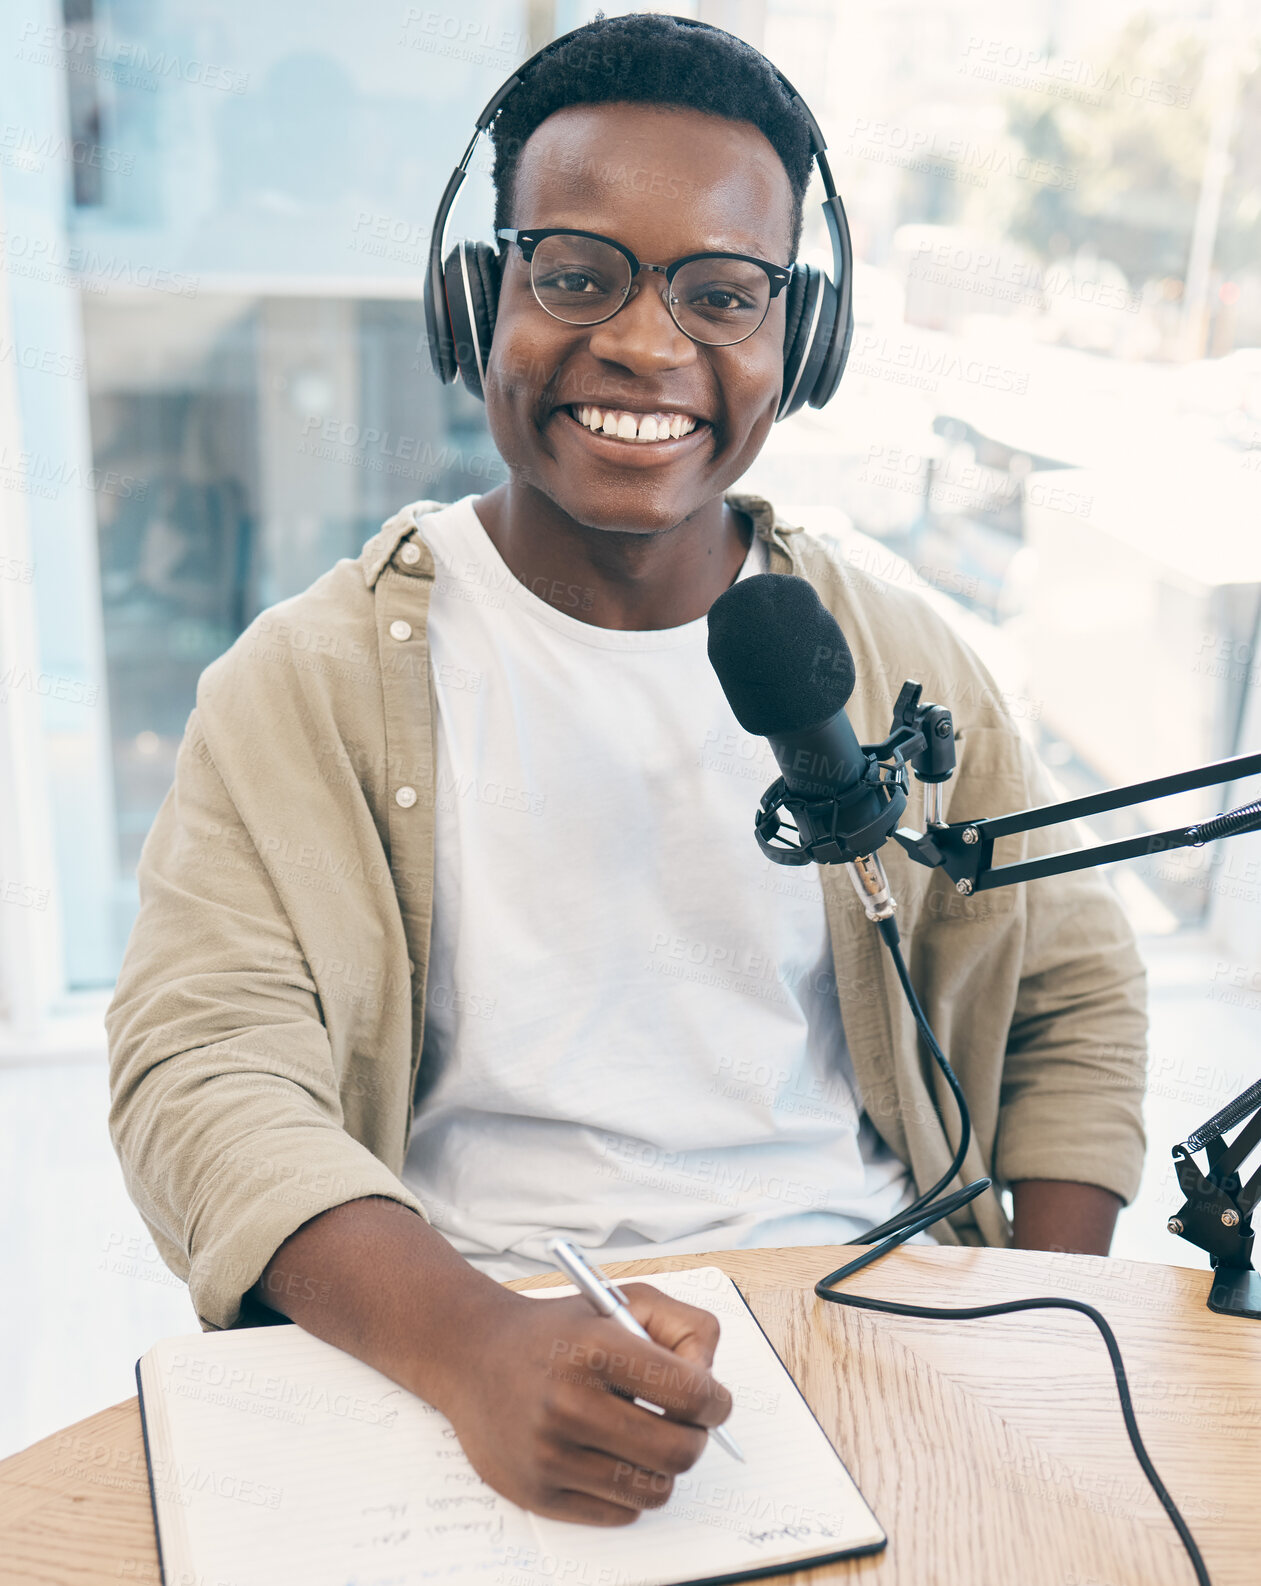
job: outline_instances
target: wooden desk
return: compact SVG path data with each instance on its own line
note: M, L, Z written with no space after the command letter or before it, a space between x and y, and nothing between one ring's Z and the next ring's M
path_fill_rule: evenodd
M726 1252L610 1267L621 1277L716 1263L736 1280L891 1537L884 1554L784 1579L906 1586L1177 1586L1194 1581L1189 1562L1135 1461L1121 1422L1111 1370L1096 1328L1073 1312L1039 1312L961 1323L896 1318L848 1310L815 1299L811 1284L846 1258L839 1246L775 1251ZM851 1282L857 1293L926 1304L963 1305L1049 1294L1087 1301L1103 1311L1119 1337L1146 1446L1202 1549L1215 1586L1254 1586L1261 1574L1261 1528L1257 1500L1261 1455L1261 1323L1213 1315L1205 1307L1208 1273L1145 1263L1012 1251L919 1247L896 1252ZM0 1582L5 1586L62 1586L159 1580L136 1398L88 1418L0 1463Z

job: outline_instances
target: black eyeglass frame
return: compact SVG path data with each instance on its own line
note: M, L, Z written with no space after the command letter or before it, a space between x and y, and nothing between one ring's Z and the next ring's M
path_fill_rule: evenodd
M627 246L608 236L571 227L524 228L500 228L495 231L496 238L518 246L525 264L532 265L535 250L540 243L553 236L577 236L611 246L627 260L632 276L617 307L597 320L583 321L565 320L546 306L535 289L531 269L531 286L539 306L558 322L572 325L591 326L605 323L619 313L629 299L636 276L643 270L665 275L667 288L666 305L676 325L683 334L702 345L719 346L738 345L756 333L764 323L771 304L792 279L793 269L751 255L715 250L706 250L683 256L666 265L648 263L639 260ZM674 307L673 280L684 266L702 259L735 260L760 267L768 276L769 292L766 308L757 325L733 342L702 342L678 322Z

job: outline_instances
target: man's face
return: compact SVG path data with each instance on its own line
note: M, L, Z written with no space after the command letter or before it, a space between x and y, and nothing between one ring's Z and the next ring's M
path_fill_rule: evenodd
M529 269L515 245L505 245L505 267L485 388L490 431L512 475L538 490L578 524L647 534L677 525L737 481L757 455L774 419L782 386L785 291L774 299L760 329L739 344L715 347L692 342L674 323L663 299L664 277L644 270L636 276L631 296L615 316L598 325L574 326L551 317L533 297ZM518 161L511 224L518 228L567 227L603 234L624 244L642 261L661 265L702 250L737 252L788 265L793 200L787 174L769 141L753 125L672 107L618 103L568 106L545 120L528 139ZM629 440L590 431L576 416L583 405L638 414L678 414L696 421L692 433L662 441Z

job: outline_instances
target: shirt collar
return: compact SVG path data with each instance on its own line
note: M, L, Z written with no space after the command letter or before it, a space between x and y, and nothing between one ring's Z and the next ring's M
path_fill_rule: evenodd
M780 519L769 501L757 495L728 491L724 498L731 507L747 515L752 522L755 535L767 544L770 550L770 571L799 573L795 550L788 537L800 533L801 529Z
M385 567L391 564L408 575L434 578L435 569L432 552L417 531L421 515L439 510L448 503L420 499L403 507L384 523L376 535L366 542L359 558L367 587L373 589ZM729 491L724 498L733 508L746 514L751 520L756 536L771 547L771 567L777 567L776 551L785 558L795 571L795 556L785 537L801 532L799 528L778 519L771 504L761 496ZM404 558L399 555L404 545L412 546L420 553L413 560L410 551Z
M396 569L409 575L433 578L435 570L432 551L416 531L421 515L442 509L447 503L419 499L402 508L384 523L376 535L365 543L359 559L367 587L373 589L385 567L392 564ZM413 556L412 551L399 555L406 545L420 554Z

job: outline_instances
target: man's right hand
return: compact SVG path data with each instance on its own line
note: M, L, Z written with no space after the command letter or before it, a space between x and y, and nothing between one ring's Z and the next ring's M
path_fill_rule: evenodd
M541 1516L588 1524L619 1526L668 1501L676 1475L692 1467L706 1445L706 1429L725 1420L732 1398L709 1371L720 1328L712 1314L639 1283L622 1285L634 1314L653 1340L647 1343L593 1310L582 1296L538 1300L503 1288L470 1265L430 1224L396 1201L373 1197L334 1206L297 1230L276 1251L257 1285L258 1298L307 1330L363 1360L438 1408L451 1422L475 1470L498 1492ZM633 1397L661 1406L663 1415L631 1403Z
M584 1298L533 1299L504 1290L501 1304L492 1306L470 1352L457 1351L433 1401L450 1419L473 1466L492 1487L525 1508L549 1517L587 1524L615 1526L632 1522L643 1509L660 1507L669 1499L676 1476L694 1465L706 1446L706 1429L725 1420L732 1398L709 1372L720 1327L712 1314L639 1283L624 1286L633 1313L653 1338L649 1344L595 1313ZM663 1407L661 1415L630 1402L637 1397Z

